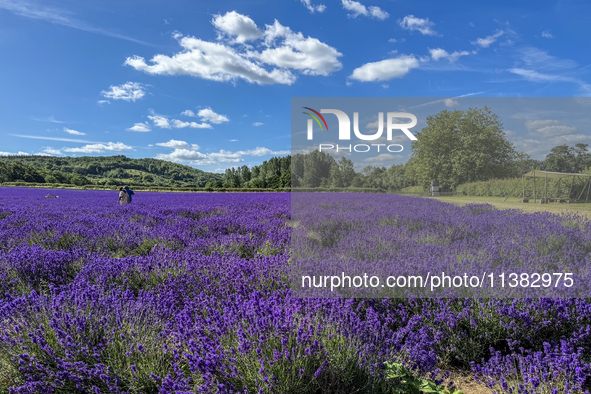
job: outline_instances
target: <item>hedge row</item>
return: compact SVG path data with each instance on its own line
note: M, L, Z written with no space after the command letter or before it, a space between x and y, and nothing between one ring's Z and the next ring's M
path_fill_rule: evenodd
M511 179L494 179L487 181L469 183L458 186L455 191L455 195L480 196L505 197L522 197L523 193L523 185L521 177ZM585 185L588 179L587 177L580 177L582 178L573 182L573 178L553 179L547 179L547 198L567 198L570 192L572 198L577 199L582 191L582 199L586 198L588 189ZM544 198L545 178L535 178L535 188L536 198ZM525 181L525 194L527 198L533 198L534 194L534 178L528 177Z

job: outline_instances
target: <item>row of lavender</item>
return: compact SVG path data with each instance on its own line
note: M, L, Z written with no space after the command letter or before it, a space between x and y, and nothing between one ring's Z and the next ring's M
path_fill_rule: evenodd
M333 393L344 392L391 393L397 382L385 380L384 361L400 361L424 375L446 377L439 369L458 368L471 371L496 390L515 392L569 393L583 391L590 368L591 303L584 299L376 299L300 298L290 287L290 236L293 225L289 195L136 194L132 205L118 206L112 193L95 191L61 191L59 199L44 199L42 190L0 189L0 392L112 393ZM515 213L468 209L471 216L464 216L466 209L426 200L384 195L405 217L381 225L399 229L398 236L416 237L417 230L405 231L416 222L428 230L430 221L457 214L464 222L447 221L447 227L425 235L415 248L438 246L451 249L462 244L461 233L473 244L472 229L478 228L481 240L494 236L504 217L513 229L528 220L515 220ZM555 255L562 253L568 263L590 258L589 223L575 216L558 220L553 215L537 215L538 225L561 241L550 248L530 238L532 252ZM485 223L488 214L496 224L487 234L484 224L471 224L468 218ZM339 211L338 205L322 207Z

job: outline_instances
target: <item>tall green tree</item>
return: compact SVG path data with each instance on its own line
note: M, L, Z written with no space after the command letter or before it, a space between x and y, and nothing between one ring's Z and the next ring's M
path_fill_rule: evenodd
M416 135L417 140L412 142L412 171L418 183L426 186L433 180L437 179L443 189L452 189L462 183L515 176L514 160L517 153L513 144L506 139L501 120L487 106L481 109L471 108L466 111L456 110L452 111L444 110L434 115L427 117L427 126Z
M578 143L571 147L567 145L560 145L552 148L550 153L546 157L545 162L547 171L573 173L578 173L590 167L591 167L591 155L588 150L588 144Z

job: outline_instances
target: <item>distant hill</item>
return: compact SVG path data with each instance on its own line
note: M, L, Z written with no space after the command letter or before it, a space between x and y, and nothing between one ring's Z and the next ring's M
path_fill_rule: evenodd
M133 159L119 154L118 156L84 157L17 156L6 156L0 157L0 182L26 182L72 184L80 186L95 184L102 185L140 184L145 185L183 187L187 186L196 187L202 187L211 182L218 182L222 180L222 175L207 172L188 166L156 159Z

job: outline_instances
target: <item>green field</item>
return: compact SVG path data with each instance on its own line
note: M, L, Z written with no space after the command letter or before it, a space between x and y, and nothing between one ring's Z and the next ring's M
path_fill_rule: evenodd
M519 209L527 213L538 212L549 212L558 214L563 213L578 213L591 219L591 203L575 203L571 204L565 203L556 203L542 204L534 202L530 199L530 203L522 203L520 198L508 198L505 202L505 197L482 197L460 196L447 196L445 197L426 197L436 199L441 201L455 204L460 206L473 203L488 203L500 209Z

